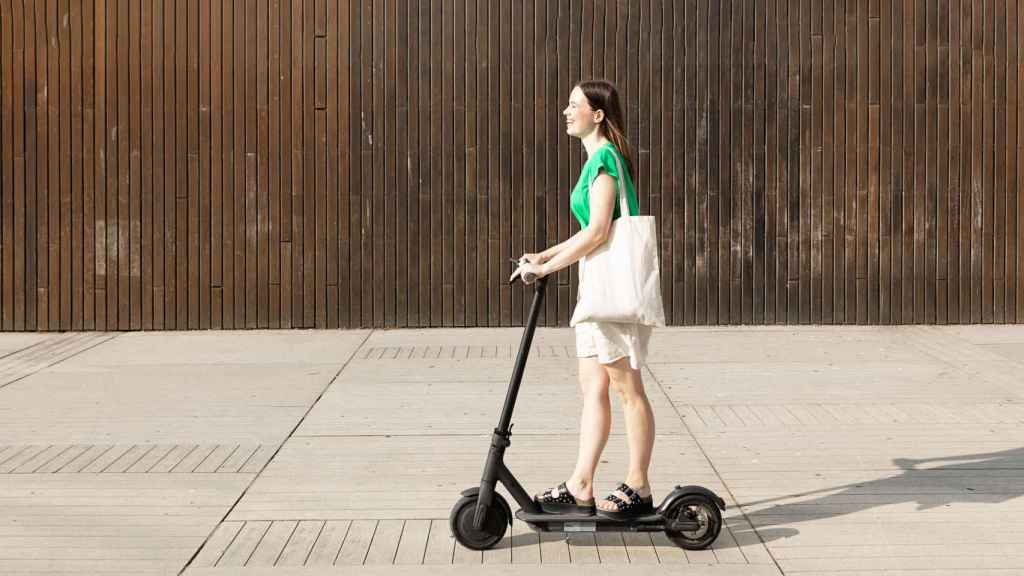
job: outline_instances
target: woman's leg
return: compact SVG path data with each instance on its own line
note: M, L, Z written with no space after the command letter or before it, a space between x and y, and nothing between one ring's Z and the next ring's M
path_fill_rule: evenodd
M635 490L643 497L649 496L650 492L648 473L655 436L654 414L644 389L640 370L634 370L629 364L629 358L622 358L612 363L602 365L608 375L611 387L619 394L623 407L629 447L629 469L624 482ZM613 511L618 507L614 503L603 500L597 503L598 508ZM625 495L615 491L618 497L626 500Z
M593 480L600 456L606 444L609 435L611 422L609 394L609 376L595 357L579 358L579 383L583 398L583 406L581 418L578 458L574 472L566 483L571 493L579 500L590 500L593 496Z

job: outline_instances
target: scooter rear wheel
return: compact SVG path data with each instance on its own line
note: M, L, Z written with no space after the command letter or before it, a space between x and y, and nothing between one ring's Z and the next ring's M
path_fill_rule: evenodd
M721 513L716 503L706 496L699 494L690 494L679 499L666 514L666 535L675 543L682 548L690 550L702 550L711 545L719 535L722 525ZM694 530L682 530L674 529L673 525L676 521L690 523L697 522L698 528Z
M479 530L474 527L474 518L478 499L476 495L462 497L454 506L450 515L450 528L457 541L466 547L475 550L483 550L488 549L501 541L510 523L510 519L504 507L498 502L499 494L495 494L494 499L487 509L483 526Z

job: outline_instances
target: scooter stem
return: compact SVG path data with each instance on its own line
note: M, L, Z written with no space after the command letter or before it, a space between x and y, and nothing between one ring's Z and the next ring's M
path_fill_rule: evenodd
M511 426L511 419L543 300L548 279L543 277L536 280L534 297L515 363L513 373L501 414L498 427L494 429L492 436L492 444L490 448L481 481L473 525L478 530L482 528L487 509L492 501L496 482L504 481L518 501L528 499L522 488L503 464L504 449L510 445L509 439Z
M535 295L532 303L527 322L516 359L513 372L498 426L497 431L504 434L509 432L511 419L535 330L540 311L543 303L548 277L541 277L535 281Z

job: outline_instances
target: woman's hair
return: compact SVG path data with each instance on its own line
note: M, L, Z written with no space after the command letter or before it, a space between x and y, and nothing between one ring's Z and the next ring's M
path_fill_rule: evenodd
M635 183L637 175L633 159L632 149L626 136L626 128L625 117L618 93L613 83L603 79L596 79L592 80L582 80L575 85L581 89L592 109L604 111L604 120L598 125L601 132L616 148L623 157L626 163L628 172Z

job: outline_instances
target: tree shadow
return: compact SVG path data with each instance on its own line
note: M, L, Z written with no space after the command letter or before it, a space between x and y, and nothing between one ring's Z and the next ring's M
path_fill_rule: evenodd
M893 464L903 469L902 473L893 476L757 501L741 503L761 541L767 542L799 534L792 524L842 516L880 507L914 502L919 512L959 503L977 503L998 504L1024 495L1024 447L1003 451L921 459L899 458L892 460ZM780 503L761 509L761 505L778 501L799 500ZM823 492L829 493L809 500L804 497ZM746 532L747 528L738 530L732 525L733 532ZM1015 470L1017 474L1005 474Z

